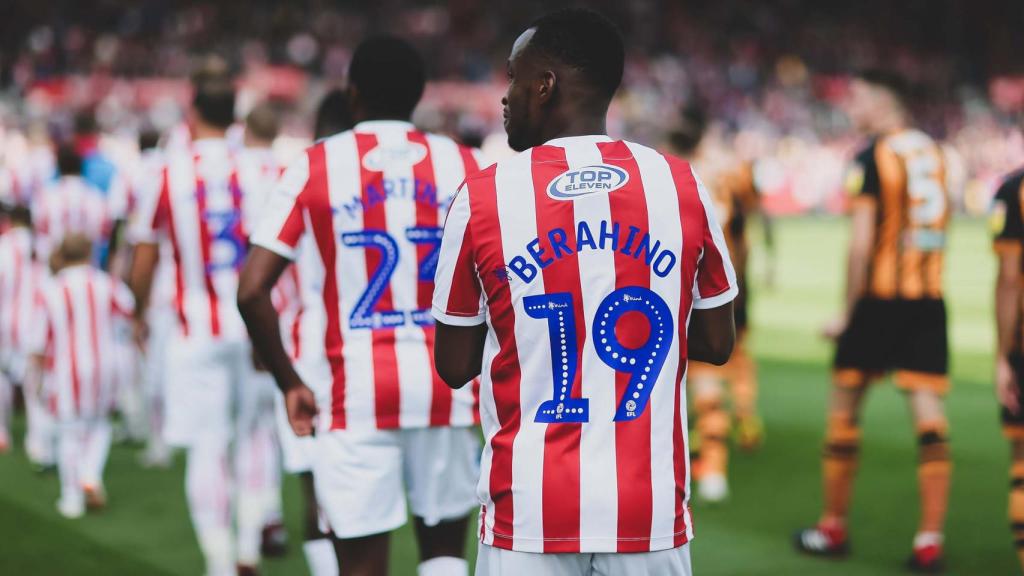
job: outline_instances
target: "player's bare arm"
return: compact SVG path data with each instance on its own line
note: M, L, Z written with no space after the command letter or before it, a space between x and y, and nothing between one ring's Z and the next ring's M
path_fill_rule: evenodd
M731 301L726 304L715 308L707 309L693 309L688 330L688 355L689 359L720 366L726 363L731 355L735 342L735 332L733 302Z
M283 346L277 314L271 299L271 291L290 261L264 248L253 246L240 275L237 301L239 310L248 330L256 355L274 377L277 384L284 394L289 420L295 433L300 436L310 435L313 431L313 421L317 411L314 393L302 381L294 369Z
M434 359L438 373L448 386L454 389L460 388L480 374L485 340L487 332L487 324L465 327L448 325L437 322L434 350Z
M1020 411L1020 400L1017 393L1016 377L1009 361L1009 355L1013 347L1014 337L1021 311L1021 289L1020 254L1019 250L1004 250L998 253L998 271L995 292L995 307L998 342L995 377L996 393L1000 403L1014 414Z
M156 268L159 260L159 245L152 243L140 243L133 249L132 263L129 274L128 283L136 302L134 317L134 337L138 346L142 348L147 340L146 314Z
M836 339L845 329L846 325L856 303L866 291L872 247L875 242L877 205L875 200L861 196L851 206L851 236L847 264L847 284L846 297L842 314L825 327L824 334L827 338Z

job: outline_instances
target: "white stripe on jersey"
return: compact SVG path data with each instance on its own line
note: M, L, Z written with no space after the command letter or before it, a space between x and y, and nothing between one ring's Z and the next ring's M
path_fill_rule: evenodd
M38 201L33 208L34 223L36 231L36 257L43 263L48 262L49 256L67 234L82 233L95 243L104 240L110 228L110 222L107 203L103 193L79 176L64 176L48 187L44 188Z
M33 260L32 233L25 227L15 227L0 235L0 350L26 353L29 345L38 309L37 302L43 282L47 275L45 268Z

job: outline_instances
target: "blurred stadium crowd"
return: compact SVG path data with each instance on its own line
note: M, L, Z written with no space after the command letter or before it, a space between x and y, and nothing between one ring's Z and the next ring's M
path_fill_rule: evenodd
M1015 120L1024 105L1024 77L1008 55L1021 53L1024 12L1012 2L972 3L958 0L890 2L822 3L793 0L768 4L749 0L727 0L714 3L642 0L594 3L620 23L630 44L625 81L613 111L611 133L646 143L663 143L667 126L679 125L679 107L699 105L711 116L713 141L757 162L757 180L770 212L838 211L842 207L843 167L857 139L838 105L847 89L850 70L882 64L900 71L916 86L915 113L919 124L948 145L954 194L967 212L983 213L999 176L1024 161L1024 145ZM248 2L166 1L33 2L12 0L0 44L0 159L9 172L25 172L29 163L46 173L48 141L72 135L80 111L94 112L102 144L117 162L131 163L138 132L150 129L164 132L179 124L189 97L188 73L198 54L218 54L240 78L240 116L258 102L271 99L284 115L283 138L309 139L309 119L317 102L330 87L342 85L354 45L366 34L385 29L412 40L426 57L433 82L416 118L422 127L452 134L471 144L503 142L498 102L502 92L505 50L524 23L553 3L536 0L497 3L463 0L442 3L385 1L370 3L312 0L285 3L262 0Z

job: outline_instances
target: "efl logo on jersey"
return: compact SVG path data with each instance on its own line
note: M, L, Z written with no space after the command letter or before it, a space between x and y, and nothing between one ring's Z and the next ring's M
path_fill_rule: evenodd
M621 188L629 181L629 174L620 168L605 164L597 164L565 172L552 180L547 187L547 195L556 200L571 200L598 193L609 193Z
M416 142L407 142L394 145L379 145L365 155L362 162L363 166L368 170L379 172L389 168L407 168L416 165L426 157L427 151L426 147Z

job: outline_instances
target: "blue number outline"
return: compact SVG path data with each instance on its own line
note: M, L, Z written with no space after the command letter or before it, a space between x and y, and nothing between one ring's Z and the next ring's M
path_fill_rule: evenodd
M577 331L575 323L574 300L571 293L554 293L524 297L524 306L526 313L533 318L547 320L551 350L552 374L552 399L542 402L536 413L535 422L550 423L580 423L589 421L589 399L570 396L578 369L577 344Z
M398 264L400 252L396 241L385 231L369 229L358 232L341 233L342 244L349 247L380 250L381 261L368 280L366 289L360 297L349 318L350 328L357 329L391 328L405 324L406 318L403 312L392 310L376 310L377 304L388 285Z

